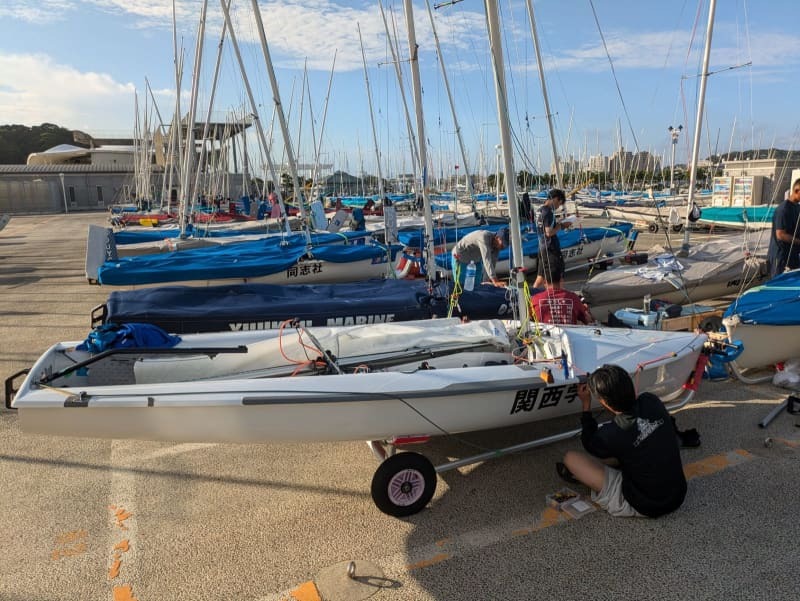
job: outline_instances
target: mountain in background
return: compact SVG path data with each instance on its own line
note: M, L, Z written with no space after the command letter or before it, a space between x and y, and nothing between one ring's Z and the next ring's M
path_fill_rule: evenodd
M43 123L42 125L30 127L22 125L0 125L0 164L14 164L18 165L25 164L30 153L41 152L61 144L67 144L76 145L72 131L50 123Z

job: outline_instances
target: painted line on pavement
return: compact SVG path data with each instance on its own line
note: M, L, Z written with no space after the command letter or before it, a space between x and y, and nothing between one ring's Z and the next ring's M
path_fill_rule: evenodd
M404 572L408 573L440 564L454 558L501 542L511 537L529 536L548 528L575 520L565 513L554 508L546 507L532 521L519 519L446 538L415 549L385 557L374 562L388 573ZM711 475L755 459L755 455L743 449L736 449L725 453L712 455L684 466L684 472L688 480ZM304 596L314 581L308 581L293 589L261 597L256 601L317 601L318 598ZM794 442L780 440L794 446L800 446L800 441Z

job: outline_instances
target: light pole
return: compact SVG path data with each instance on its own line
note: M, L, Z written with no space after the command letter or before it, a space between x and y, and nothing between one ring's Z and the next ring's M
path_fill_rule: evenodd
M65 214L68 214L67 196L66 195L64 181L64 173L59 173L60 182L61 184L62 194L65 212Z
M676 147L679 135L684 126L680 125L675 128L672 125L667 128L671 135L672 148L671 149L671 160L670 183L670 194L674 194L674 175L675 157Z

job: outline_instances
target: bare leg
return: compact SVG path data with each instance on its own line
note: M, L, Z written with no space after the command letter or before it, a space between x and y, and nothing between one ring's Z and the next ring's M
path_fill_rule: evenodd
M585 453L576 451L568 451L565 455L563 461L565 465L576 478L596 492L600 492L603 487L605 479L605 467L600 461Z

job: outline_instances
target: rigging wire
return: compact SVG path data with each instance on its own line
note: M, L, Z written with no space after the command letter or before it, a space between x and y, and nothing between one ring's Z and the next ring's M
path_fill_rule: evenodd
M640 150L638 141L634 130L632 124L629 113L622 94L620 85L616 73L613 61L610 55L606 41L599 20L594 4L593 0L589 0L592 11L603 46L605 52L609 62L615 84L631 134L633 138L635 148L638 154Z

